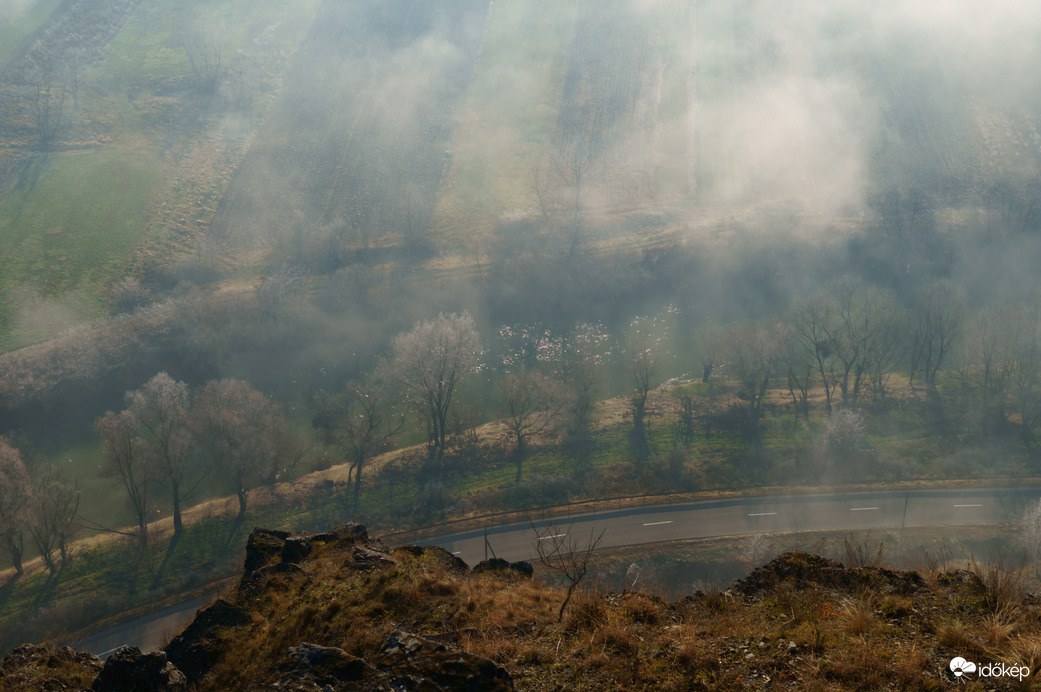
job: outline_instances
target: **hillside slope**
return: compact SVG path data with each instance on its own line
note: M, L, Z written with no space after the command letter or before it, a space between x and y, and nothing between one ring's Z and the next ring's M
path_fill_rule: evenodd
M1028 673L1041 665L1038 600L1020 595L995 571L957 571L927 575L869 567L851 567L807 553L787 553L757 569L723 593L698 593L672 603L641 592L579 594L558 624L555 615L564 592L531 576L527 563L481 563L472 570L441 548L406 546L391 552L355 524L320 534L297 534L257 529L250 536L243 576L236 590L200 612L195 621L160 654L140 655L136 650L120 649L105 664L87 655L26 645L10 653L0 665L0 682L9 690L55 689L93 685L93 689L408 690L549 690L946 689L954 683L965 689L1025 689L1037 683ZM957 678L949 665L957 657L980 663L980 670ZM1000 669L1005 676L980 677Z

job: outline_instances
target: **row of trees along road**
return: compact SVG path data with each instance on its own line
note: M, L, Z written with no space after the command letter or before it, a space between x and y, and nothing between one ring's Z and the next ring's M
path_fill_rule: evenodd
M357 515L363 474L370 459L390 447L410 417L426 428L430 468L443 471L453 423L451 413L467 377L482 370L495 376L496 417L503 420L519 482L533 439L550 432L563 433L562 444L578 471L590 460L593 407L603 388L611 359L628 381L626 399L634 460L641 464L651 455L649 417L660 413L650 394L663 380L671 335L658 318L638 318L614 339L600 325L577 325L562 335L533 327L502 327L492 354L485 354L473 318L466 312L424 320L392 339L388 353L370 373L331 395L322 395L312 424L324 443L339 450L348 465L346 504ZM938 372L960 348L960 375L968 388L981 392L987 414L1007 423L1016 412L1028 441L1041 418L1041 353L1036 305L982 313L964 339L965 300L952 284L940 280L924 288L909 307L884 290L845 277L792 306L785 318L700 330L694 357L704 381L720 372L737 386L753 425L762 416L768 388L786 386L795 415L809 416L811 389L821 389L828 413L840 399L843 408L853 407L869 391L878 402L885 397L890 376L899 368L920 379L931 396L936 395ZM121 480L137 520L141 551L148 547L148 522L160 494L172 503L174 532L167 557L183 533L182 508L203 480L218 472L235 490L239 503L236 528L245 516L249 490L274 479L301 454L291 442L281 408L244 381L215 379L194 391L161 372L126 396L126 408L96 420L109 469ZM22 544L11 528L25 505L60 515L63 510L33 499L26 473L8 458L3 471L7 480L0 489L0 513L4 541L19 567ZM43 555L64 554L66 530L51 520L34 539ZM678 402L681 437L689 443L694 429L694 403L688 395ZM66 487L66 480L42 477L37 483ZM75 496L56 492L66 511Z
M56 584L61 572L70 554L69 548L77 529L76 518L80 497L79 488L59 468L49 464L42 465L30 474L20 452L5 438L0 437L0 537L10 557L17 579L22 573L26 533L49 571L47 585Z
M183 534L182 507L203 481L218 472L234 486L240 504L235 529L245 516L248 492L259 485L273 482L281 470L300 457L286 431L286 422L281 408L247 383L232 379L212 380L192 393L185 383L176 381L165 373L159 373L138 389L127 393L125 410L106 413L95 425L101 436L109 468L122 482L138 522L137 538L143 553L148 543L148 523L154 504L154 494L159 491L168 495L173 507L173 535L170 552Z

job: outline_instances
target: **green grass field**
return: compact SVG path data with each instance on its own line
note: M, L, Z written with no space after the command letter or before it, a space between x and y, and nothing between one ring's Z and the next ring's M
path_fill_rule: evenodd
M112 149L102 149L83 152L55 153L38 157L32 164L35 181L28 188L16 189L0 199L0 268L8 301L10 330L0 335L0 344L6 347L34 341L59 333L71 324L106 314L105 290L120 274L139 238L146 218L147 207L159 177L158 160L146 153Z
M574 21L578 11L577 3L554 3L532 13L528 0L506 0L494 4L485 44L452 147L453 164L443 184L434 221L436 232L447 240L461 245L469 240L474 224L486 229L504 212L527 207L533 198L533 171L542 164L545 149L552 141L560 98L560 88Z
M166 208L184 216L178 197L195 195L194 186L177 184L184 179L194 182L225 174L224 169L184 171L183 166L223 165L211 155L190 156L198 147L213 147L213 139L224 136L217 113L204 113L180 92L166 96L162 83L190 72L184 45L185 36L200 26L213 33L227 61L241 51L257 52L267 79L281 79L280 66L302 41L317 6L317 0L298 3L291 14L281 2L232 0L175 3L143 0L107 48L103 60L86 68L80 89L80 106L69 132L73 150L5 152L17 160L0 200L0 327L0 349L6 350L54 336L71 326L106 315L110 308L108 290L128 270L132 256L145 242L160 242L164 227L152 218ZM61 2L39 0L0 23L0 67L12 57L20 41L44 25ZM171 157L169 147L176 142L178 154Z

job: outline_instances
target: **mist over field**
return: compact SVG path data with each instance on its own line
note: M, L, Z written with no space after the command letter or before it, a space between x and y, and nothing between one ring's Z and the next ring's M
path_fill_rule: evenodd
M316 526L355 519L383 529L435 524L453 517L616 496L735 488L1032 479L1041 473L1041 89L1041 10L1017 1L773 0L184 0L0 0L0 476L13 491L0 494L0 565L15 576L0 597L0 619L89 593L99 578L69 547L86 534L122 535L113 565L133 564L134 595L96 606L107 613L225 574L250 526L263 522ZM82 612L41 631L86 624Z

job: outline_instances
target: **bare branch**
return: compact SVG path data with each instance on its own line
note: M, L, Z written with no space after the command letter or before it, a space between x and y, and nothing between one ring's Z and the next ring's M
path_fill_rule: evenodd
M562 621L564 612L574 593L588 572L592 555L603 538L604 530L597 534L594 527L590 527L589 536L584 540L576 537L573 523L564 528L551 523L541 528L532 524L534 534L533 545L540 565L564 578L568 584L566 596L558 612L558 622Z

